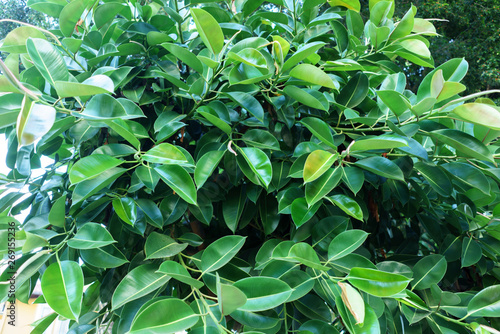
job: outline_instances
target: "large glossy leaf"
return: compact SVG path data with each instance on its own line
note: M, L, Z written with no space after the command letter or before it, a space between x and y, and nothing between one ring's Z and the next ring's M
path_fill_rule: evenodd
M319 139L325 144L335 149L336 149L333 138L332 131L327 123L319 118L313 117L306 117L299 122L304 125L313 135Z
M59 97L65 98L69 97L82 96L88 96L100 94L113 93L114 91L114 83L108 76L104 75L98 75L90 77L81 83L72 82L55 81L55 88Z
M446 272L447 268L447 263L445 257L441 255L430 255L423 258L417 262L413 268L414 275L412 283L412 289L420 290L430 288L431 285L439 283L444 276Z
M257 129L251 129L244 134L241 139L248 145L261 149L280 150L280 146L278 140L273 135L266 131Z
M145 117L141 109L136 104L129 100L122 98L116 99L106 94L100 94L93 97L88 103L85 109L81 112L75 114L89 120L97 120L99 121L120 119L121 120L129 119L141 117Z
M238 150L248 165L251 171L258 179L263 186L267 188L272 180L272 166L270 162L269 158L261 149L255 148L245 147ZM242 171L245 173L245 170Z
M163 273L157 273L158 265L150 264L145 264L131 270L120 282L113 293L112 300L112 308L116 310L127 303L146 295L158 289L168 282L172 278Z
M233 312L242 306L246 304L247 298L245 294L241 290L236 287L232 285L220 283L220 279L217 274L217 296L219 304L219 309L224 316Z
M154 163L168 164L179 165L188 165L188 162L184 154L175 146L171 144L167 143L162 143L149 150L142 156L143 160Z
M337 206L343 211L350 216L358 220L363 220L363 213L360 206L359 205L356 201L345 195L340 194L328 197L328 201L329 200Z
M342 176L342 168L331 168L316 180L306 184L305 189L305 197L308 205L313 205L324 197L328 195L338 184Z
M247 110L249 112L262 123L264 120L264 110L259 102L256 98L249 94L244 92L239 91L237 92L230 92L226 94L236 103Z
M165 48L180 60L193 69L202 74L203 74L203 65L201 61L197 58L195 54L184 48L175 44L169 43L164 43L160 45Z
M221 160L224 155L225 151L210 151L205 154L201 157L197 163L194 175L194 179L197 186L197 190L201 188L216 169Z
M415 169L427 180L432 188L439 194L446 197L450 196L453 189L452 184L445 172L439 167L428 163L418 162L414 164Z
M309 206L305 198L301 197L301 198L292 199L293 201L290 208L293 221L297 228L304 224L311 219L318 210L322 203L318 201L316 204ZM284 210L280 210L281 213Z
M112 201L112 205L115 212L120 219L126 223L133 226L136 222L138 214L137 206L133 199L129 197L123 197L121 198L117 198Z
M49 131L53 125L56 117L56 111L53 107L32 102L26 95L25 97L20 112L17 119L17 134L19 146L27 146L34 143L35 141L39 139Z
M94 178L100 175L104 172L120 165L124 162L123 161L108 155L100 154L94 154L83 158L77 161L69 171L69 178L72 184L77 184L84 181Z
M329 152L322 150L316 150L308 155L304 167L303 174L303 178L305 183L311 182L317 179L323 175L334 163L338 158L338 154L333 154Z
M160 266L158 271L171 277L181 282L189 285L199 289L204 286L203 282L192 278L187 269L177 262L173 261L164 261Z
M26 43L27 51L35 66L46 81L54 87L56 86L55 81L68 81L69 77L69 72L62 57L52 44L43 39L35 38L29 38Z
M473 239L474 238L465 237L462 242L462 246L461 263L462 267L468 267L473 265L477 263L481 259L482 255L482 249L478 242Z
M329 110L328 101L323 101L317 98L317 96L312 95L310 91L299 88L295 86L289 85L284 88L283 92L290 97L307 106L317 109L325 111ZM319 95L324 99L324 95L320 94Z
M245 242L246 238L241 236L233 235L235 236L226 236L219 239L209 245L204 251L201 258L201 268L205 274L206 273L214 271L220 268L229 262L238 252L243 246Z
M170 257L176 255L184 250L188 245L187 243L180 244L170 237L166 235L153 232L148 237L146 241L145 247L145 251L146 259L153 259Z
M404 146L408 146L406 139L396 134L390 135L383 135L376 137L370 137L364 140L359 140L354 142L350 148L350 151L358 151L356 150L364 151L368 150L389 149L396 148Z
M392 179L404 181L404 176L401 170L395 163L388 159L381 157L370 157L358 161L354 164L360 167L373 173L387 178Z
M457 115L462 119L468 122L485 126L492 129L496 130L500 130L500 111L490 105L481 103L469 103L456 107L452 112Z
M26 42L28 38L46 39L42 32L37 29L33 27L27 26L21 26L16 28L11 31L6 35L4 40L2 46L0 46L0 51L7 52L14 54L18 54L27 53Z
M85 10L88 3L88 1L84 0L75 0L64 7L61 12L59 16L59 25L62 32L64 36L68 37L72 35L79 20L81 16Z
M102 247L116 242L106 228L102 227L101 225L96 223L88 222L83 225L77 232L74 237L69 240L68 243L69 246L76 249L88 249Z
M112 244L104 247L91 249L85 249L80 251L81 258L86 262L91 265L98 268L113 268L118 267L128 262L127 258L123 254L117 247Z
M106 170L100 174L93 178L88 180L83 181L77 184L73 192L73 205L78 203L97 193L98 192L111 184L124 173L126 172L126 169L115 167Z
M297 50L289 59L287 59L283 66L282 71L286 71L292 67L313 54L326 44L323 42L313 42L304 45L298 49Z
M448 145L454 148L458 151L458 155L461 153L466 155L466 156L475 158L481 160L494 161L492 153L489 150L483 143L472 136L458 130L446 129L441 130L437 130L430 133L434 136L438 141Z
M45 300L52 309L64 317L70 319L77 320L80 315L83 292L84 279L82 271L78 263L71 261L59 261L51 264L45 271L41 280L41 287L43 294Z
M290 72L290 76L296 78L314 85L318 85L330 88L335 89L337 88L338 84L336 85L330 76L317 67L309 64L301 64L294 67Z
M458 180L473 188L479 189L488 196L490 192L490 184L485 176L482 171L468 163L456 162L444 164L441 166Z
M186 329L191 327L198 322L199 317L186 303L179 299L173 298L169 299L161 299L153 301L136 314L132 322L129 334L157 334L181 332Z
M369 234L362 230L349 230L341 233L336 236L331 242L328 248L328 262L334 261L343 257L351 253L361 246L364 242Z
M411 280L402 275L390 273L372 269L364 268L356 268L352 268L347 278L350 283L355 287L363 291L378 297L389 297L403 291Z
M492 285L482 290L473 297L470 301L468 305L467 310L468 315L472 315L478 317L499 317L500 313L500 285Z
M218 55L222 49L224 44L224 36L220 27L217 21L206 11L202 9L196 8L191 8L191 13L199 34L204 43L210 50L213 54Z
M187 202L196 206L197 202L197 195L195 186L193 180L187 171L183 168L179 166L175 165L162 165L164 166L155 167L155 171L159 174L161 179L171 188L183 199Z
M289 298L292 293L292 289L285 283L278 279L269 277L250 277L238 281L234 283L234 286L240 290L246 295L247 299L246 303L238 309L245 311L262 311L271 309L285 302Z
M364 73L360 72L354 75L342 89L337 99L337 103L338 103L348 108L353 108L360 104L363 101L367 94L369 85L368 78Z

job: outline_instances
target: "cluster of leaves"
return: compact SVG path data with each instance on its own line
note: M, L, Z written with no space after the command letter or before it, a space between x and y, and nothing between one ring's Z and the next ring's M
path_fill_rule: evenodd
M7 164L12 171L1 178L0 209L1 245L8 267L0 276L0 297L7 301L10 278L15 271L16 298L26 302L39 280L43 294L35 302L46 303L56 312L36 322L34 332L41 333L58 317L70 319L73 332L170 333L187 330L191 333L339 333L400 333L498 333L500 283L500 171L495 162L499 157L500 111L483 92L460 98L468 65L464 59L453 59L429 72L415 92L406 89L406 76L394 62L398 56L420 66L434 68L426 37L437 34L431 21L414 17L417 10L413 5L398 23L393 21L394 1L369 1L369 20L362 20L359 0L273 0L271 5L260 1L167 1L29 0L32 7L59 19L59 29L50 31L25 25L10 32L0 47L7 54L0 79L0 126L8 139ZM16 230L16 249L8 246L12 225ZM23 223L14 217L26 208L30 212ZM41 167L42 156L53 159L52 165Z
M425 17L440 18L435 24L440 36L431 40L430 50L437 63L442 63L453 57L466 57L470 62L470 68L463 82L467 87L467 91L471 93L483 90L500 88L500 27L497 18L500 14L500 5L496 0L460 1L441 0L437 1L421 0L415 1L401 0L399 9L414 3L419 9L419 17ZM417 74L415 82L420 82L417 67L411 66ZM395 15L403 15L403 11L397 10ZM499 98L497 93L493 98Z

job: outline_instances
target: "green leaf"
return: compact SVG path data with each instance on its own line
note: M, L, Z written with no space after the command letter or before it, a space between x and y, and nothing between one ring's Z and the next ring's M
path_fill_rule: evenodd
M73 205L74 205L82 201L95 194L106 187L112 183L123 174L128 170L121 168L114 168L108 169L103 172L97 176L91 179L83 181L77 184L73 192Z
M239 289L233 285L225 284L220 283L220 279L217 273L217 297L219 305L220 312L224 315L230 314L242 306L246 304L247 298L245 294Z
M224 221L229 229L234 233L237 229L239 223L242 216L247 197L245 191L240 188L232 188L226 197L226 201L223 202L222 206L222 210Z
M124 120L142 117L145 117L141 109L136 104L129 100L122 98L116 99L106 94L100 94L93 97L88 103L85 109L80 113L75 114L88 120L96 120L100 121L107 120Z
M412 289L415 290L421 290L430 288L434 284L439 283L443 278L446 272L447 268L447 263L445 257L441 255L428 255L417 262L413 268L414 278L413 276Z
M80 314L83 295L83 291L84 279L82 270L76 261L58 261L51 264L45 271L41 280L41 287L45 301L57 313L66 318L74 320L78 320Z
M64 7L61 12L59 16L59 26L61 31L64 36L69 37L73 34L74 29L81 17L87 6L88 1L84 0L75 0Z
M313 205L331 192L338 184L342 176L342 169L338 168L332 169L331 168L316 180L306 184L305 189L305 198L309 206Z
M324 42L320 42L316 41L318 42L314 42L306 44L302 46L288 59L287 59L282 68L283 73L297 64L301 61L307 58L313 54L325 45L325 43Z
M336 85L330 76L317 67L309 64L301 64L294 67L290 72L290 76L296 78L300 80L305 81L314 85L318 85L334 89L337 89L338 83Z
M488 180L481 170L467 163L455 162L444 164L441 166L458 180L466 184L467 186L481 190L484 194L489 195L490 193L490 184Z
M477 293L469 302L467 309L468 315L473 315L476 317L499 317L500 313L500 285L494 285L486 288Z
M137 207L135 203L132 198L128 197L123 197L119 198L115 198L112 202L112 205L115 212L121 220L128 224L132 226L135 225L137 218Z
M278 140L271 134L267 131L262 130L258 129L251 129L246 132L241 138L246 144L260 149L267 149L279 151L280 147Z
M59 97L65 98L69 97L82 96L88 96L100 94L113 93L115 89L113 81L109 77L105 75L96 75L87 79L81 83L73 82L55 81L55 88Z
M9 53L14 54L20 54L27 53L26 42L29 38L46 39L42 32L37 29L33 27L27 26L21 26L16 28L11 31L6 35L2 45L0 47L0 51Z
M482 249L477 241L469 237L465 237L462 242L461 266L462 267L468 267L473 265L477 263L482 257Z
M490 105L481 103L468 103L457 107L453 110L453 114L458 116L465 121L470 123L482 125L495 130L500 130L500 113L497 109Z
M159 174L161 179L171 188L183 199L187 202L191 204L196 205L197 201L197 197L196 188L194 184L193 180L187 171L183 168L179 166L175 165L162 165L164 166L155 167L155 171Z
M229 52L227 56L228 58L238 62L241 62L247 65L265 69L267 68L267 62L265 58L262 53L260 53L257 49L251 48L246 48L244 49L237 52L239 53Z
M347 214L356 219L362 221L363 219L363 213L360 206L359 205L356 201L347 196L339 194L340 195L336 195L329 197L326 198L336 205L343 211Z
M50 210L48 218L50 224L59 227L63 227L65 226L66 218L66 201L67 199L65 193L64 195L57 199Z
M328 100L325 105L322 101L318 100L317 97L312 95L309 90L304 90L292 85L288 85L282 90L286 95L309 107L325 111L328 111ZM324 97L321 93L320 95L324 98Z
M243 246L244 242L245 244L246 237L239 236L235 235L229 236L225 236L217 240L209 245L204 251L201 258L201 268L205 274L206 273L214 271L222 267L230 261L239 251Z
M55 81L68 81L69 77L69 72L62 57L52 44L43 39L37 38L29 38L26 42L27 51L35 66L47 82L54 87L56 86Z
M299 122L304 125L313 135L319 139L325 144L335 149L336 149L333 138L332 131L328 124L319 118L313 117L306 117Z
M197 163L194 175L194 179L196 183L198 189L200 189L214 172L216 169L225 153L225 151L211 151L206 153L201 157Z
M188 166L189 164L184 154L175 146L171 144L167 143L162 143L149 150L142 156L143 160L154 163L159 163L163 164L172 165Z
M306 243L302 242L296 244L291 247L288 254L287 259L291 259L299 262L311 268L326 271L330 268L321 265L319 258L316 252L312 247L312 246Z
M356 322L354 325L363 324L365 317L365 304L363 299L358 291L353 288L353 287L346 283L339 282L338 284L342 291L341 298L344 303L345 307L349 310L351 314L354 318Z
M160 45L170 52L176 57L183 62L188 66L192 68L201 74L203 74L203 66L202 62L198 59L196 55L187 49L175 44L169 43L164 43Z
M354 164L357 166L378 175L391 179L399 180L404 181L404 177L403 173L399 167L395 163L388 159L381 157L370 157L358 161Z
M231 126L224 121L219 118L218 116L214 115L210 112L208 112L212 109L206 106L201 106L197 111L197 113L204 117L206 119L211 123L220 129L224 132L229 136L231 136L232 131Z
M224 36L218 22L209 13L202 9L196 8L191 8L191 14L196 25L199 34L201 38L204 43L210 50L214 55L218 55L221 51L224 45Z
M380 100L398 117L411 108L411 104L408 98L402 94L396 91L390 90L381 90L376 92Z
M361 230L349 230L340 233L332 240L328 248L328 261L331 262L341 258L351 253L361 246L365 241L369 234Z
M254 312L268 310L278 306L285 302L289 298L293 291L287 284L278 279L269 277L249 277L236 282L232 285L242 291L247 296L247 302L238 310Z
M309 206L305 198L297 198L292 201L291 207L291 211L292 219L294 223L297 228L304 224L312 218L322 204L321 202L317 202L316 204ZM280 210L281 213L284 210Z
M304 183L312 182L317 179L327 171L335 162L338 158L338 153L333 154L329 152L321 150L316 150L308 155L304 166L303 175Z
M443 129L441 130L436 130L431 132L431 135L435 137L437 140L454 148L459 152L463 153L467 156L481 160L485 160L495 162L492 154L486 146L482 142L470 135L458 130L448 129Z
M132 322L129 334L154 334L173 333L180 332L191 327L197 323L199 319L199 315L194 313L193 311L186 303L179 299L173 298L168 299L162 299L153 301L136 314ZM161 313L161 317L157 315Z
M272 166L270 162L269 158L261 149L253 148L246 147L244 148L238 148L238 150L241 154L247 163L251 170L254 175L256 175L261 184L266 188L268 187L272 179ZM248 178L252 177L247 175Z
M354 75L342 89L339 94L337 98L337 103L348 108L353 108L360 104L364 100L368 93L369 83L368 77L362 72L359 72Z
M400 38L405 37L410 34L413 29L414 25L414 17L417 11L417 9L413 4L411 7L403 17L400 22L399 22L391 33L390 38L391 40L395 40Z
M244 108L249 112L261 122L264 123L264 110L259 102L256 98L249 94L244 92L239 91L237 92L232 92L226 93L233 101L239 105Z
M440 167L427 163L422 162L418 162L414 164L414 168L428 181L430 185L436 192L442 196L446 197L450 196L453 189L453 185L444 171Z
M340 6L345 7L354 11L359 12L361 7L359 0L328 0L328 2L332 7L336 6Z
M53 126L56 116L56 111L53 107L32 102L27 96L25 96L21 107L21 111L18 116L17 121L17 127L16 131L19 144L19 148L23 146L27 146L32 144L46 134Z
M127 258L123 254L115 245L112 244L107 246L99 248L89 249L85 249L80 251L81 258L87 263L95 267L100 268L113 268L118 267L128 262Z
M100 29L110 21L114 19L121 11L127 8L126 4L118 3L104 3L96 8L94 14L94 21L98 29Z
M180 264L174 261L164 261L160 266L158 271L171 277L181 282L189 285L199 289L204 286L203 282L192 278L187 269Z
M183 251L188 245L187 243L180 244L170 237L166 235L154 232L148 236L145 246L145 251L146 259L153 259L169 257L176 255Z
M144 198L140 198L135 201L137 206L142 212L145 215L147 222L156 227L161 228L163 227L163 219L162 214L156 203L151 200Z
M389 149L396 148L404 146L408 146L406 139L398 135L394 134L390 134L388 135L383 135L375 137L370 137L366 139L356 141L352 144L350 148L350 152L355 151L377 150L380 149Z
M77 249L89 249L101 247L111 244L116 242L106 228L103 227L99 224L90 222L84 224L77 232L74 237L69 240L67 244L71 247Z
M343 167L342 170L343 174L342 175L342 179L343 181L354 194L355 195L359 192L363 185L365 180L364 174L362 170L358 168L348 166L350 167Z
M77 184L83 181L89 180L94 178L100 175L104 172L120 165L124 162L123 161L108 155L100 154L94 154L83 158L77 161L69 171L69 179L72 184Z
M160 288L168 282L172 278L163 273L157 273L157 265L151 264L145 264L131 270L120 282L113 293L112 298L112 310L115 310L128 303L144 296Z
M403 291L411 280L402 275L389 273L373 269L355 267L351 269L350 273L347 277L348 281L355 287L374 296L383 297L389 297Z

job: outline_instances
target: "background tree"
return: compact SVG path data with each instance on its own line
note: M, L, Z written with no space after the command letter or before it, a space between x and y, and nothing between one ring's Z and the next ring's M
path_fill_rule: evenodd
M31 9L27 4L27 0L0 0L0 13L2 13L2 17L0 19L9 19L27 23L47 29L51 27L52 20L41 12ZM4 39L7 34L20 25L12 22L0 22L0 40Z
M56 312L34 324L40 333L58 317L69 320L73 332L172 333L187 329L190 333L386 333L496 333L500 311L500 224L499 154L500 111L487 97L498 89L464 96L467 61L457 57L435 67L427 38L436 34L432 22L416 17L416 7L409 6L400 20L394 19L394 1L370 1L366 18L361 17L359 0L273 0L274 7L262 1L145 1L33 0L28 4L60 20L58 29L51 31L23 26L8 33L0 49L6 56L0 79L0 127L8 138L7 175L0 177L0 251L8 268L0 276L0 299L13 302L12 287L18 300L27 301L38 281L44 293L36 302L46 303ZM429 70L418 86L407 85L409 66L398 67L398 57ZM28 208L27 220L19 222L15 215ZM53 159L52 165L40 167L43 156Z

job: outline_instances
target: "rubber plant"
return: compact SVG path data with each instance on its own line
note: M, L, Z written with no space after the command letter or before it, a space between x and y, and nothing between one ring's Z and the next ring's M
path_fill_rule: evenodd
M12 170L1 177L0 210L1 252L8 267L0 277L0 297L6 302L13 271L17 300L26 302L38 283L43 293L35 303L46 303L56 312L34 323L34 332L41 333L57 318L70 320L70 331L76 333L247 333L498 333L500 310L500 177L499 160L500 109L487 97L493 90L460 97L468 65L465 59L453 59L434 68L427 38L438 35L431 20L418 18L413 5L399 21L393 20L394 1L369 0L369 17L361 17L359 0L188 1L152 0L29 0L28 5L58 20L60 28L48 31L26 24L8 33L0 48L4 56L0 86L0 126L8 141L6 165ZM394 65L397 57L431 70L415 92L407 89L405 69ZM16 246L7 246L14 226Z

